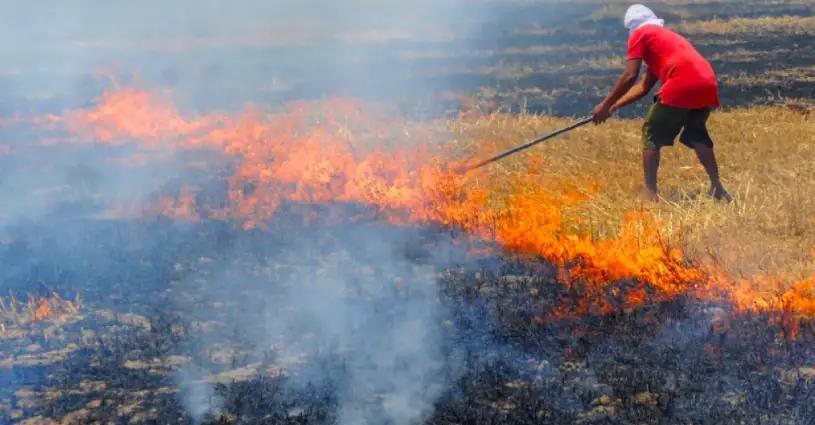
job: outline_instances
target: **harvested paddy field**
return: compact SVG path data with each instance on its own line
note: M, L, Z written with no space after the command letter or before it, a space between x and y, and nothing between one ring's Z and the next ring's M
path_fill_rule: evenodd
M20 68L0 74L9 89L0 123L0 382L0 424L160 423L203 424L806 424L815 416L815 123L811 120L815 22L810 2L663 1L649 5L698 46L719 73L723 107L709 120L723 179L735 200L725 204L708 198L706 177L691 151L678 144L663 154L659 202L640 199L642 101L602 126L586 126L484 168L464 173L461 166L574 122L605 94L624 65L623 2L481 2L433 11L462 14L460 19L422 22L386 31L377 19L355 21L327 35L308 26L280 24L254 34L251 15L265 16L275 9L251 8L233 16L224 5L212 8L238 35L209 32L209 13L184 11L179 37L165 20L173 8L153 16L135 8L130 15L154 18L165 39L105 37L55 25L51 33L29 39L26 52L6 46ZM56 61L84 53L88 62L46 69L35 64L43 51ZM128 21L108 10L103 13L129 35Z

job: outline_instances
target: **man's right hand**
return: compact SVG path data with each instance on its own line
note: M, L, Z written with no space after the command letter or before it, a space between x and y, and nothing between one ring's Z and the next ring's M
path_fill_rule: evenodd
M593 109L592 114L593 122L596 124L600 124L606 121L610 117L612 113L611 108L602 103L599 104Z

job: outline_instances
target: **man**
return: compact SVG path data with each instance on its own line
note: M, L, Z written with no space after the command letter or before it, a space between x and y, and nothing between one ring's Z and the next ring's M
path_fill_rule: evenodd
M711 184L710 195L718 200L733 200L720 181L712 140L707 132L706 123L711 110L719 106L716 76L711 66L685 38L663 27L664 21L656 16L649 8L638 4L630 7L625 15L624 24L630 31L626 68L607 97L593 109L594 123L599 124L608 119L613 112L647 95L659 80L662 84L648 113L643 128L643 162L646 196L651 199L657 199L657 175L660 159L660 148L671 145L678 134L682 143L695 150L697 157L709 176ZM643 60L648 67L640 82L636 83Z

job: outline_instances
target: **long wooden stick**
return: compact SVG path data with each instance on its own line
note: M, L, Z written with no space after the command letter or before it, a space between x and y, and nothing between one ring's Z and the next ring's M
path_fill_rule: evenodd
M542 142L582 126L592 121L592 117L586 117L566 127L562 128L541 136L535 139L513 148L466 168L465 171L470 171L492 163L502 159L513 154L531 147Z

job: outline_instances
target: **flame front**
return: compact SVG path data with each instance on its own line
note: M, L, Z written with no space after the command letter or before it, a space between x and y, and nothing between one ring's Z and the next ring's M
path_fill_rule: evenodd
M40 321L45 319L53 315L53 311L51 307L51 304L47 298L41 298L39 301L36 309L33 316L33 321Z
M104 94L96 108L71 112L49 122L63 122L71 134L106 144L136 143L143 151L173 151L181 149L203 149L218 152L236 164L230 179L227 206L197 205L194 188L186 187L178 197L162 197L151 210L175 219L194 220L213 218L234 220L247 229L263 226L285 203L316 203L345 202L366 205L375 213L395 224L433 223L461 230L464 234L495 242L501 248L518 254L541 257L559 266L562 284L580 287L585 295L574 305L552 311L554 317L571 314L606 314L654 300L666 300L686 293L712 301L728 301L742 311L790 311L809 316L815 315L815 278L791 284L770 278L733 279L721 271L690 265L680 249L666 245L657 220L646 212L629 212L619 233L615 238L598 239L568 230L563 212L600 190L596 183L588 182L580 192L548 191L546 178L534 172L523 174L510 185L454 173L452 147L433 144L430 136L404 122L364 113L359 105L336 98L325 102L300 102L292 104L287 112L273 114L254 109L235 117L215 113L193 119L182 117L171 103L152 92L131 88L119 88ZM626 280L635 282L619 301L614 299L613 283Z

